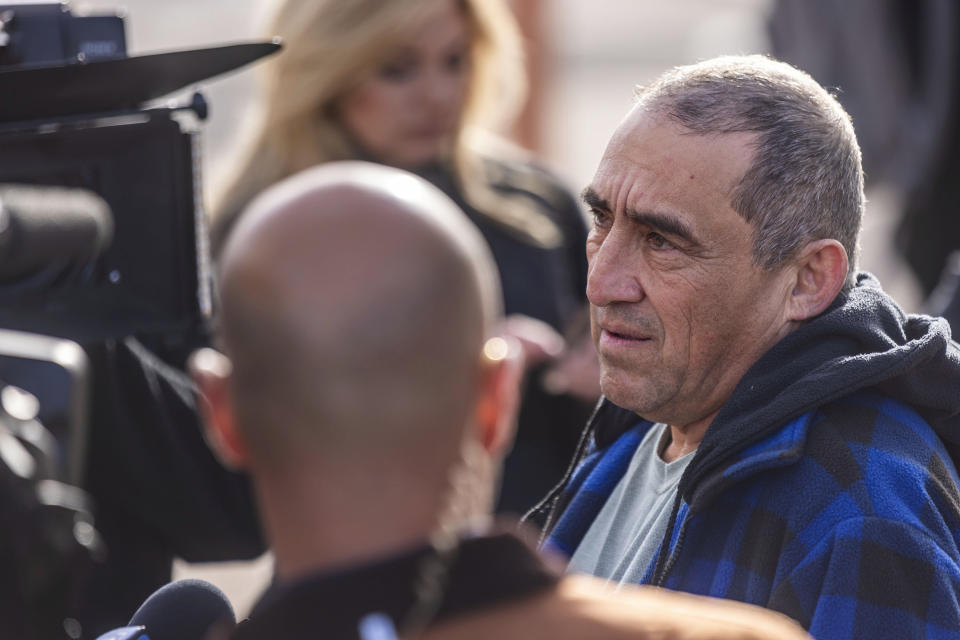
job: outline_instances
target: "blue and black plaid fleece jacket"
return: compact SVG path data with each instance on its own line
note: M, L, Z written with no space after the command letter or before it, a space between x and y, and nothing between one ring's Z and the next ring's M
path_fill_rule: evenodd
M671 526L642 582L694 593L729 598L776 609L800 621L817 638L960 638L960 483L952 454L960 449L960 350L944 320L902 314L872 277L862 273L856 287L823 314L781 341L752 367L715 419L680 482ZM636 447L651 423L604 401L591 421L580 460L563 487L544 504L551 509L545 546L571 555L625 471Z

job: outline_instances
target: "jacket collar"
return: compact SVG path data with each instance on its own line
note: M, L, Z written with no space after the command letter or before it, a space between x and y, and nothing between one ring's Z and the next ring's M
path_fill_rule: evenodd
M679 487L684 499L691 507L691 512L695 512L699 506L707 504L718 494L728 487L756 473L793 464L802 458L809 427L813 414L807 413L789 422L782 428L757 441L738 452L735 457L729 458L726 465L703 477L700 482L695 483L689 482Z
M705 477L698 483L681 483L680 491L689 505L701 504L726 487L754 473L791 464L798 460L802 455L811 416L808 412L791 421L782 428L770 433L736 453L735 457L729 458L722 469ZM615 405L604 397L591 418L588 429L592 430L594 448L605 449L626 432L642 422L648 422L630 411ZM728 428L737 428L733 425L724 425Z

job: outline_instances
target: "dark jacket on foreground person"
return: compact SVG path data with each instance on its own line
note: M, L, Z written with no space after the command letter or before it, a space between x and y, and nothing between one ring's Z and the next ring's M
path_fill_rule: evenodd
M503 533L465 539L451 561L449 575L439 579L441 599L426 609L422 639L564 639L753 640L798 640L806 635L786 618L737 603L707 600L646 588L612 594L603 589L599 580L576 576L563 577L540 558L533 548L513 534ZM231 636L232 640L303 638L358 639L362 619L377 627L377 619L405 620L415 606L415 587L423 583L425 561L431 553L427 547L340 571L314 576L287 586L273 586ZM368 639L391 637L371 634Z
M787 613L820 639L954 637L960 632L960 495L955 464L960 438L960 350L943 319L903 314L869 274L861 274L850 294L843 294L822 314L783 339L752 366L711 425L680 482L668 536L641 582L752 603ZM629 464L635 448L652 424L604 400L589 423L580 463L560 492L549 500L547 548L572 554Z

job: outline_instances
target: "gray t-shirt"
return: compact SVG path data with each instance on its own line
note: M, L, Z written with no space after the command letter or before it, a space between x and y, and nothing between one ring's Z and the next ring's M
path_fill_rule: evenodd
M637 584L643 576L665 534L680 478L693 456L693 452L669 463L663 461L660 454L669 438L666 425L661 423L652 426L637 448L627 470L602 508L574 553L568 567L568 572L590 574L623 584Z

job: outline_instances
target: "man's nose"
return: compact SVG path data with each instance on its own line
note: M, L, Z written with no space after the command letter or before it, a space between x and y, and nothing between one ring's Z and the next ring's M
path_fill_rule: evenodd
M595 306L605 306L618 302L640 302L646 295L639 279L639 256L634 255L636 250L624 234L615 229L610 231L595 250L588 253L588 275L586 292L589 302Z

